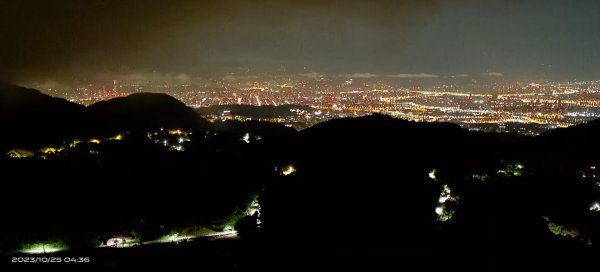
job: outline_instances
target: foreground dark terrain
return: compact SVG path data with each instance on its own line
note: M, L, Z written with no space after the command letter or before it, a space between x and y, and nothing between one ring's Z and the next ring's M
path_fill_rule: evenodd
M209 123L182 103L169 96L157 94L138 94L85 107L20 87L4 85L0 87L0 117L3 127L0 138L2 182L0 245L3 265L9 265L11 257L42 256L90 257L90 263L70 264L86 268L192 268L197 270L316 269L387 269L476 271L562 268L575 271L596 265L600 240L600 156L600 121L544 133L537 137L471 132L449 123L416 123L376 114L364 117L333 120L299 131L275 124L257 122ZM32 249L39 245L58 245L63 251L34 255ZM238 237L213 238L202 233L224 233L234 228ZM107 240L125 236L132 241L113 247ZM51 265L18 263L14 266ZM172 237L190 237L179 241Z

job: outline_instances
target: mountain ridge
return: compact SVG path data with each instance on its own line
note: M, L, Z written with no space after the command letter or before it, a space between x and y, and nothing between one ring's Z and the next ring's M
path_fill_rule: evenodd
M0 120L4 125L4 132L0 137L0 149L19 147L41 146L75 138L84 137L106 136L117 133L134 130L148 130L162 127L169 128L178 128L190 130L207 130L211 124L180 101L165 94L140 93L96 103L87 107L61 98L52 97L34 89L20 87L15 85L1 84L0 89Z
M140 93L95 103L87 107L59 98L49 96L37 90L12 85L0 84L0 119L5 128L0 146L5 148L9 145L20 146L43 140L47 142L63 140L70 138L112 134L133 130L148 130L162 127L195 130L211 130L224 132L229 131L237 133L249 130L264 132L267 127L277 130L277 134L288 140L295 140L299 137L311 142L319 139L308 140L319 135L337 135L337 141L343 141L350 136L355 142L362 138L376 142L378 137L385 137L392 134L411 138L424 144L433 144L444 138L450 137L468 147L469 140L486 138L487 144L494 142L489 138L496 138L499 142L510 141L519 144L525 142L534 146L534 150L541 150L544 146L564 144L563 148L578 149L585 142L600 137L600 119L563 129L559 129L545 132L535 137L511 137L497 134L468 131L455 124L447 123L425 123L402 120L379 114L375 114L354 118L333 119L295 133L279 127L258 122L244 125L238 122L214 124L207 121L200 116L197 109L190 108L180 101L166 94ZM427 135L426 131L439 134L451 133L449 135ZM371 137L373 133L380 133L377 137Z

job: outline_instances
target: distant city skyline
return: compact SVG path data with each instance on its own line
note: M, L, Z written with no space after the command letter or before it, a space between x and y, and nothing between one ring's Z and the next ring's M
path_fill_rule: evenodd
M166 93L178 99L188 106L198 109L202 116L211 121L237 120L242 121L257 120L283 124L298 129L302 129L335 118L353 117L377 113L414 121L435 121L456 123L471 130L483 131L512 132L528 135L534 135L550 129L584 123L600 117L600 80L590 81L540 82L521 82L507 81L500 75L480 75L473 78L465 76L452 78L429 75L344 75L299 74L275 76L229 76L210 78L191 78L185 75L154 75L154 81L143 81L148 75L133 76L116 80L83 83L76 86L58 88L32 87L40 89L47 94L85 105L137 93L150 92ZM277 106L282 106L276 115L252 115L236 109L235 105L262 106L271 106L255 110L270 112ZM430 80L426 85L422 80Z

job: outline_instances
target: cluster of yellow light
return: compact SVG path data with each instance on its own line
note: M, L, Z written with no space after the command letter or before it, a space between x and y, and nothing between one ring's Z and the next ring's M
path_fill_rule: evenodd
M69 147L74 147L78 145L78 144L82 142L81 140L76 139L72 141L69 145Z
M9 156L13 158L26 158L34 156L34 153L30 151L21 149L15 149L5 153Z
M176 130L169 130L168 133L170 135L182 135L186 136L193 133L189 132L183 131L179 129Z
M108 139L109 140L114 140L119 141L123 139L123 135L121 134L117 134L117 135Z
M408 90L405 92L409 92L418 93L422 95L433 96L442 96L446 95L450 96L469 97L467 96L476 97L486 97L490 98L493 96L490 94L482 94L462 93L458 92L442 91L437 91L433 92L429 91L416 91Z
M518 93L516 94L499 94L498 97L499 100L510 99L508 98L514 97L521 98L519 97L537 96L543 96L543 94L533 93Z
M47 147L40 149L41 154L42 153L49 154L53 154L65 150L65 148L63 147L57 147L59 148L51 147Z
M45 154L55 154L68 149L69 148L73 148L84 141L77 139L75 139L68 143L68 147L64 146L56 147L45 147L33 152L28 150L20 149L13 149L5 154L13 158L26 158L35 156L37 152ZM123 134L118 134L110 138L107 138L107 140L114 140L119 141L123 139ZM89 143L100 144L102 140L94 138L92 138L86 141ZM150 132L149 135L150 138Z

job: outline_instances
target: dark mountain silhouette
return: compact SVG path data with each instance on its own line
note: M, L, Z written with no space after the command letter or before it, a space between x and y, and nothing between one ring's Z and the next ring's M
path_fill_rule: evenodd
M553 130L550 130L541 134L537 137L538 139L557 141L563 141L567 142L576 141L583 141L596 140L600 135L600 118L595 120L566 128L561 128Z
M209 123L180 101L172 97L165 94L147 93L140 93L124 97L109 100L96 103L88 107L92 122L99 126L102 131L148 130L149 129L156 130L162 127L166 128L177 128L189 130L200 130L209 128Z
M600 152L600 147L597 143L600 138L600 118L589 122L565 128L561 128L547 131L535 137L530 138L514 145L514 149L518 150L517 155L527 161L532 167L569 171L580 171L584 168L588 168L594 165L600 165L600 159L597 157Z
M352 165L363 163L364 158L370 158L382 164L376 168L383 168L387 166L394 168L404 165L427 163L427 167L446 167L450 171L459 171L458 168L453 169L452 165L467 165L471 167L475 167L489 163L483 157L493 159L509 155L510 145L516 141L521 141L510 135L503 137L502 135L467 131L454 124L446 123L422 123L396 119L386 115L374 114L367 117L336 119L316 125L278 140L278 147L274 148L280 157L287 158L302 158L318 167L329 167L332 163L344 168L352 169ZM314 154L326 153L328 155L314 158ZM460 171L468 171L463 166Z
M423 235L434 228L436 199L440 192L440 187L427 176L434 168L444 175L461 177L494 164L503 154L503 142L482 133L473 133L462 129L457 125L445 123L419 123L396 119L388 116L374 114L366 117L331 120L283 138L272 147L274 154L268 156L280 159L280 166L292 165L298 170L287 182L277 181L266 191L264 209L264 227L269 228L272 221L276 230L300 230L308 235L325 235L329 238L348 239L360 237L359 232L366 232L390 239L385 226L395 229L394 237L403 237L408 233ZM334 225L341 222L353 225L350 229L337 229L332 232L322 233L322 225ZM306 220L298 220L297 214L303 214Z
M164 94L141 93L97 103L87 107L59 98L48 96L36 90L24 88L12 85L0 85L0 120L3 126L0 148L4 151L8 148L25 147L39 148L44 145L56 145L63 141L78 138L107 136L126 131L137 131L156 130L162 127L167 128L177 128L189 130L205 130L210 128L210 123L199 116L195 111L176 99Z
M540 153L552 154L553 157L559 157L564 156L573 157L573 156L586 159L597 158L597 155L600 150L600 145L595 144L600 138L600 118L583 124L576 125L571 127L552 130L543 133L536 137L533 144Z
M24 88L12 85L1 84L0 87L0 122L2 125L2 131L0 134L0 147L16 147L33 143L42 142L53 142L62 140L68 137L78 136L86 131L86 109L84 106L70 102L64 99L52 97L44 94L36 90Z
M422 266L422 260L433 259L440 260L431 268L442 268L450 262L459 270L487 271L500 264L509 265L520 263L530 266L552 267L564 260L582 260L581 265L592 260L581 257L593 251L583 248L584 243L572 244L552 234L544 217L551 218L556 222L566 222L586 237L593 237L600 220L588 210L589 204L600 198L595 182L583 181L576 171L567 172L561 167L543 167L548 157L532 156L531 144L539 138L465 131L456 125L444 123L421 123L395 119L388 116L375 114L364 117L332 120L279 139L266 156L279 159L276 163L282 167L293 165L296 170L292 175L275 177L266 187L261 197L261 232L272 241L270 248L279 248L286 246L276 241L291 241L299 252L312 250L315 244L330 246L329 251L338 252L345 250L358 253L356 257L365 256L374 251L401 252L397 257L408 263L415 262ZM436 221L436 207L444 184L451 187L454 195L460 197L455 217L445 225ZM505 177L498 172L504 162L522 162L526 170L522 176ZM568 137L577 137L582 131L564 129ZM490 177L485 181L475 180L472 175L484 173ZM578 159L577 153L570 157L558 157L562 163ZM545 148L550 150L561 145L561 141L557 140ZM427 175L436 168L436 181ZM408 252L416 257L406 257ZM270 254L279 256L276 250Z

